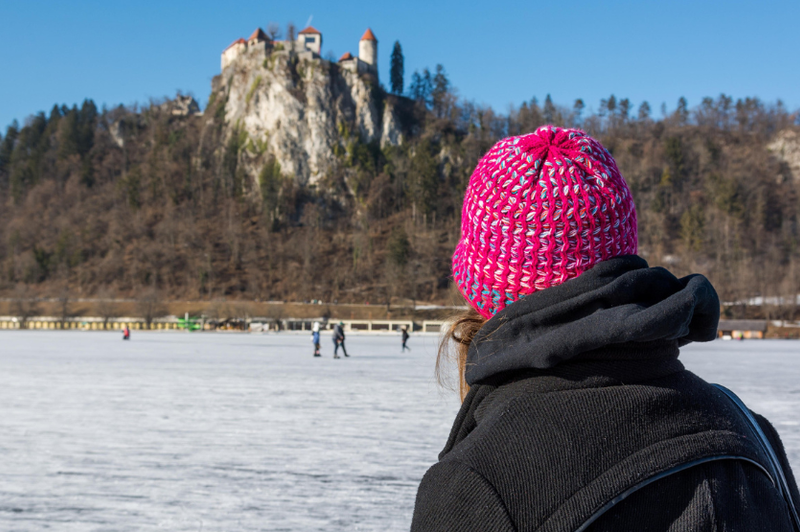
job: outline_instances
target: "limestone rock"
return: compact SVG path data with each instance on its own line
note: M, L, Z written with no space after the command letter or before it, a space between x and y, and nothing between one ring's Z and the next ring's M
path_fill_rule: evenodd
M185 96L178 94L175 99L166 102L161 107L172 115L175 116L189 116L202 114L198 103L192 96Z
M252 46L229 62L213 84L209 115L213 115L219 107L223 105L226 135L244 134L246 147L240 159L254 181L267 157L274 156L284 174L292 176L302 185L315 184L342 164L347 145L353 142L398 144L403 140L390 104L381 108L382 92L373 76L344 69L308 50L297 53Z
M382 123L381 146L391 145L395 146L403 144L403 136L400 121L397 115L397 107L391 100L386 102L382 119Z
M117 146L121 148L124 147L125 141L121 126L120 121L113 121L109 126L109 132L113 140Z
M794 180L800 180L800 133L795 129L784 129L778 133L774 139L766 146L777 159L787 164Z
M114 120L108 124L108 131L115 144L120 148L124 147L127 138L146 127L141 114L131 114Z

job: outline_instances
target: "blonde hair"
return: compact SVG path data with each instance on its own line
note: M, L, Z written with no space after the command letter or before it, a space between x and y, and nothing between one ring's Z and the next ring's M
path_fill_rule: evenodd
M446 366L454 362L457 368L458 380L458 390L462 403L470 388L465 379L467 356L470 346L475 336L487 320L471 307L470 309L455 316L445 330L439 345L435 371L437 380L441 386L447 386Z

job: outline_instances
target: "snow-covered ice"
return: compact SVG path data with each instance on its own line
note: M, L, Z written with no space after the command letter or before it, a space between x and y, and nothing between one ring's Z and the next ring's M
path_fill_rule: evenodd
M350 359L333 360L330 336L323 336L323 359L313 359L310 336L145 332L133 331L131 342L122 342L118 333L13 331L0 336L0 530L40 530L48 523L58 530L403 530L409 527L416 485L443 445L458 404L454 395L441 393L432 377L435 337L411 337L412 352L401 355L399 337L351 336L346 340Z
M259 335L133 331L133 341L123 343L117 333L57 331L2 331L0 343L0 530L31 531L48 528L61 531L130 530L267 530L271 531L408 530L418 481L443 446L459 403L453 393L438 389L433 376L436 337L414 335L410 341L413 351L401 354L399 336L348 336L349 359L333 360L330 336L323 336L323 359L313 359L310 338L305 335ZM703 377L732 387L750 407L770 418L780 432L795 468L800 468L800 343L785 341L717 342L687 346L682 357L685 364Z

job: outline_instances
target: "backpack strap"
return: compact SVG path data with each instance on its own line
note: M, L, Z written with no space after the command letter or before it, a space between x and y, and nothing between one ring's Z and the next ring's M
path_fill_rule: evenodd
M765 453L769 459L773 482L787 504L788 510L796 531L800 532L800 517L795 506L784 471L773 447L766 436L763 430L751 412L734 392L719 384L712 384L718 389L725 394L744 416Z
M657 481L699 465L715 461L726 460L734 460L747 462L757 467L763 471L775 486L775 479L761 464L750 458L737 455L719 455L717 456L711 456L680 464L667 470L647 478L622 492L600 508L575 531L578 532L585 532L589 526L617 504L639 490Z
M718 389L733 403L742 414L752 432L764 456L768 458L767 463L763 465L752 458L736 454L726 454L714 455L689 461L675 466L646 478L617 495L597 510L577 528L575 532L585 532L589 526L616 505L634 493L654 482L702 464L722 460L732 460L743 461L755 466L763 472L770 480L786 503L791 521L796 532L800 532L800 519L792 497L784 471L771 444L760 426L750 411L734 393L721 385L712 384Z

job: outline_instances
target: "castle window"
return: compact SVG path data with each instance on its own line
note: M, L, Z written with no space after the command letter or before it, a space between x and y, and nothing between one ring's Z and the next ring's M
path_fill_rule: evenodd
M305 43L314 43L316 42L316 38L313 36L306 36L305 39Z

